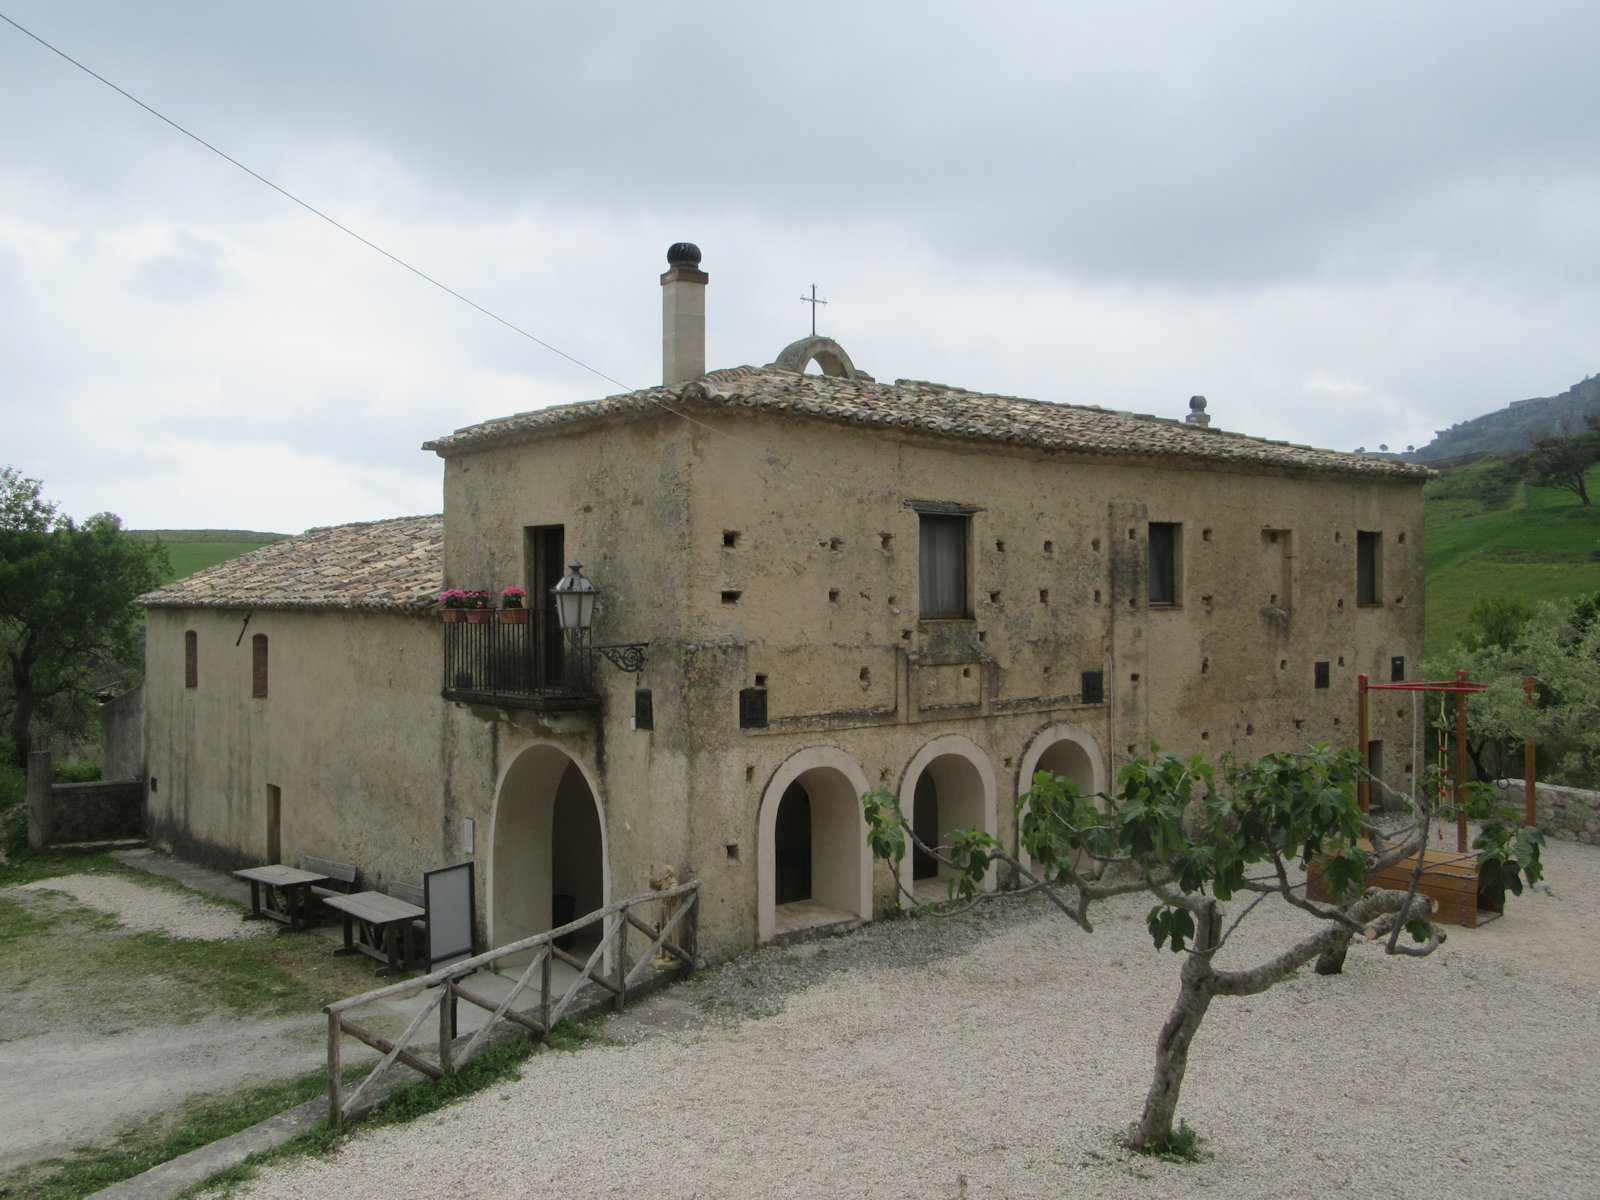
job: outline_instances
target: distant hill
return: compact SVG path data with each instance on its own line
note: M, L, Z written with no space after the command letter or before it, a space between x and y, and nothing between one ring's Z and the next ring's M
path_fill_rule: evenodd
M1499 456L1484 456L1466 465L1449 468L1425 485L1426 521L1426 648L1429 656L1445 653L1469 627L1467 616L1473 605L1486 596L1518 597L1531 606L1537 602L1600 592L1600 506L1583 507L1569 491L1527 485ZM1600 464L1590 468L1590 489L1600 491Z
M158 537L167 545L174 572L165 582L174 581L284 538L290 535L266 532L238 530L128 530L130 536L149 539Z
M1514 401L1506 408L1457 424L1437 433L1433 441L1418 449L1398 456L1411 462L1430 463L1486 453L1511 455L1527 449L1538 437L1561 432L1564 423L1576 431L1584 428L1584 415L1600 411L1600 377L1591 376L1557 396Z

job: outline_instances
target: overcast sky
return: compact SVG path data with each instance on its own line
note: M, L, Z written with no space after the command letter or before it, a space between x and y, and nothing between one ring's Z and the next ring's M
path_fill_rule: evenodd
M0 0L0 11L267 178L514 324L632 387L660 382L660 276L671 241L696 241L708 272L708 366L762 364L809 329L808 285L829 300L818 325L871 374L1180 417L1200 392L1223 428L1339 448L1421 445L1437 430L1519 398L1556 393L1600 369L1600 5L1584 2L1032 3L476 3ZM233 527L278 530L439 510L441 461L418 445L470 422L620 390L444 294L277 194L3 22L0 26L0 453L78 518L111 509L133 527Z

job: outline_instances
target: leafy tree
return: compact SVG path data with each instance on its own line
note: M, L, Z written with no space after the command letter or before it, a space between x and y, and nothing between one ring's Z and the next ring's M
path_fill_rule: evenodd
M1516 457L1514 464L1532 482L1571 491L1585 507L1591 504L1587 489L1587 474L1591 465L1600 460L1600 413L1592 413L1585 416L1586 431L1574 432L1566 425L1561 434L1537 439L1530 450Z
M1581 787L1600 784L1600 595L1591 597L1542 603L1505 641L1483 639L1460 646L1452 653L1451 662L1466 669L1470 678L1488 684L1488 691L1474 697L1468 707L1469 736L1478 741L1507 741L1518 745L1533 736L1541 746L1551 780ZM1536 679L1535 708L1529 709L1522 686L1526 678ZM1427 664L1425 670L1437 672L1437 664Z
M1468 612L1467 618L1470 628L1462 640L1468 648L1496 647L1507 650L1516 644L1532 612L1522 598L1515 596L1481 596Z
M57 513L57 506L41 498L41 483L9 467L0 472L0 651L6 671L0 682L0 708L19 763L25 766L38 720L47 714L74 726L86 722L96 684L126 683L136 664L135 635L140 615L130 602L138 595L159 586L170 570L164 545L130 538L112 513L95 514L80 525Z
M1409 799L1410 817L1388 835L1361 812L1354 790L1361 764L1354 751L1333 752L1324 745L1304 754L1275 753L1252 763L1224 757L1220 767L1155 751L1121 769L1118 797L1084 797L1072 782L1041 771L1017 804L1020 843L1038 869L1028 870L990 835L974 830L946 833L947 844L931 848L920 841L888 792L873 791L862 798L872 853L897 868L911 845L933 854L954 870L950 895L978 899L978 885L993 862L1006 863L1086 932L1093 932L1089 908L1096 901L1136 892L1154 897L1146 925L1155 944L1183 955L1178 996L1158 1036L1154 1077L1129 1145L1141 1151L1161 1152L1172 1145L1173 1124L1190 1046L1214 997L1262 993L1310 961L1318 974L1338 974L1354 936L1381 941L1386 954L1425 956L1442 944L1446 934L1428 919L1433 901L1417 893L1418 873L1407 891L1362 888L1365 872L1403 862L1426 846L1431 822L1444 814L1426 800ZM1321 928L1254 966L1226 968L1220 963L1232 934L1261 901L1273 896L1321 921ZM1539 830L1490 821L1476 844L1484 889L1499 896L1540 879ZM1317 861L1333 900L1310 901L1298 873ZM1249 900L1230 924L1223 905L1237 897Z

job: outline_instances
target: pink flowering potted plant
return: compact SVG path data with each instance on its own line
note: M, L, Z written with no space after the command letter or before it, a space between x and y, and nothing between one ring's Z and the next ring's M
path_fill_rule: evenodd
M485 623L494 621L494 611L490 606L490 594L487 590L469 589L463 592L467 622L472 623Z
M526 591L514 585L502 589L501 596L500 620L504 623L513 624L524 624L528 623L529 611L525 605Z
M441 617L444 622L457 623L466 620L467 594L459 589L448 589L439 594L438 603L442 606Z

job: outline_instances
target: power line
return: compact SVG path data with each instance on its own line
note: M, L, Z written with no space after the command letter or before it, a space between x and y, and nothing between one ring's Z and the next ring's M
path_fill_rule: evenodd
M607 374L545 341L452 288L328 215L167 116L0 11L0 19L48 50L92 77L173 129L221 158L290 201L409 272L501 325L575 365L630 393L642 391ZM743 446L761 456L787 462L754 444L689 415L654 397L647 397L653 405L685 421Z
M0 12L0 19L39 44L116 92L165 124L197 143L287 199L406 270L507 328L579 367L629 392L638 390L565 352L483 306L365 237L228 154L17 22L6 14Z

